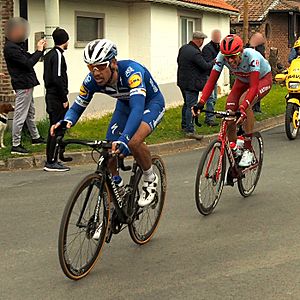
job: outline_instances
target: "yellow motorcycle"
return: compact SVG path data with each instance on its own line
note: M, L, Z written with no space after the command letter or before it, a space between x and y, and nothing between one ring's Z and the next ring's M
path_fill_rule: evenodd
M285 117L285 128L287 137L291 140L294 140L297 136L299 130L300 120L300 56L299 58L294 59L291 64L289 68L282 73L275 76L275 81L282 84L285 82L286 86L288 90L288 94L286 96L286 101L287 103Z

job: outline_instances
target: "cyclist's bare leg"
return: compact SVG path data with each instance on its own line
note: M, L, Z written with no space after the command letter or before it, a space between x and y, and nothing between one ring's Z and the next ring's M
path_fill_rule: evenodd
M113 175L111 176L115 176L118 175L117 164L117 157L113 157L109 159L108 164L108 168L110 172Z
M147 123L144 122L143 121L137 131L131 139L128 145L135 159L144 171L150 169L152 165L151 153L148 147L144 142L147 136L151 133L151 129Z
M230 142L235 142L237 138L237 134L236 123L234 121L230 121L229 123L228 121L227 134L228 138Z
M253 113L252 107L249 107L246 111L247 119L245 121L243 125L243 128L246 134L250 134L253 133L255 120L254 111Z

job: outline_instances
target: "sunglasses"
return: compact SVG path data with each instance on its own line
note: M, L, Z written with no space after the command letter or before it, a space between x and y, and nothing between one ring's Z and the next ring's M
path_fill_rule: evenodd
M234 59L240 55L240 52L237 53L232 55L223 55L225 60L227 60L227 62L230 58L233 59Z
M99 71L100 71L100 72L105 70L109 65L110 63L108 60L107 62L96 64L89 64L87 65L89 70L91 71L89 72Z

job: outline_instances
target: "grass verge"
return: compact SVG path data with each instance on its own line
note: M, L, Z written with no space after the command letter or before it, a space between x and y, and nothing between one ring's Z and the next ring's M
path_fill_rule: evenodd
M181 130L181 106L173 108L169 108L166 112L163 120L154 132L147 139L147 143L154 144L183 139L186 137ZM104 139L111 116L111 112L99 119L84 120L80 122L68 132L66 137L91 140L98 139ZM286 103L284 98L287 92L285 88L275 84L269 94L262 100L261 105L262 114L256 114L256 119L259 121L282 114L285 110ZM45 153L45 145L32 146L29 134L24 134L22 138L23 144L31 153ZM11 142L11 133L7 131L5 134L5 143L8 148L0 149L0 160L15 156L10 154ZM196 128L197 132L205 135L215 133L219 131L219 127L209 127L203 124L201 128ZM49 126L48 120L44 120L37 123L40 134L46 138ZM226 97L222 97L217 100L215 108L217 110L224 110ZM85 149L79 146L73 146L69 148L78 150ZM200 118L202 124L204 121L204 117L202 114Z

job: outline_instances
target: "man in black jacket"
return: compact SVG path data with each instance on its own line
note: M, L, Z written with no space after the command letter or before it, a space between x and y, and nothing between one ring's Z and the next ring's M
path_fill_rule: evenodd
M211 41L203 47L202 51L204 59L208 62L211 62L215 60L219 52L220 48L221 33L220 30L216 29L212 31L211 37ZM217 98L217 83L212 94L209 98L206 103L206 109L209 111L213 111ZM219 125L214 121L214 115L210 113L206 113L205 123L210 126L215 126ZM208 80L212 68L211 69L207 71L207 78Z
M67 32L61 28L57 28L53 31L52 35L55 45L56 46L46 54L44 58L44 79L46 91L46 106L50 121L50 127L60 121L64 119L65 114L68 109L69 104L68 99L68 84L67 67L63 52L67 50L69 37ZM58 154L56 150L56 138L50 135L50 128L49 130L46 153L47 155L47 160L44 169L46 171L69 171L70 169L58 161ZM71 159L64 158L62 151L59 155L61 160L68 161ZM62 132L57 132L58 135L62 135Z
M12 86L16 93L14 119L13 117L12 140L12 145L11 154L27 154L28 152L21 144L21 138L22 130L25 120L32 139L32 144L39 144L45 142L40 136L35 123L35 111L33 97L33 87L39 84L34 70L34 66L42 56L47 42L43 39L37 43L37 50L32 54L28 53L25 48L25 40L27 39L29 28L27 21L22 18L17 17L9 20L6 24L5 30L6 40L4 48L4 54L9 74L10 74Z
M193 40L180 48L177 60L178 65L177 78L177 84L181 90L183 96L184 102L182 110L182 120L181 125L182 129L186 134L188 138L202 139L202 136L195 134L192 114L191 109L197 102L199 93L203 88L205 84L207 75L206 71L212 68L213 64L206 62L202 55L200 48L203 44L204 39L208 37L203 32L193 32Z

